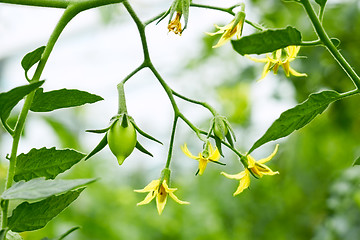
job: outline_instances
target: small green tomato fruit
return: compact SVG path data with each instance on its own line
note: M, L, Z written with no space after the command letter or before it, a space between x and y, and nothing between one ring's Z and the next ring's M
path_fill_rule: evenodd
M136 131L132 123L127 119L127 127L123 127L120 120L117 120L111 127L108 133L107 138L109 147L112 152L117 158L119 165L121 165L127 157L131 154L135 147L137 142Z

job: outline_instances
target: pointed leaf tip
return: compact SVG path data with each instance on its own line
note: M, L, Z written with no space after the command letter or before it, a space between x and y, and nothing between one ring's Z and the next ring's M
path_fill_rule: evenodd
M103 100L103 98L97 95L75 89L63 89L46 92L43 92L42 87L36 91L33 102L31 106L30 110L34 112L47 112L63 108L75 107L80 106L85 104L89 104L97 102Z
M254 150L262 145L266 143L289 135L293 132L305 126L312 121L315 117L323 112L327 108L329 104L340 99L342 96L338 93L334 91L323 91L323 92L312 94L304 102L299 104L293 108L289 109L281 114L279 118L273 122L273 123L261 138L256 141L249 151L249 154Z

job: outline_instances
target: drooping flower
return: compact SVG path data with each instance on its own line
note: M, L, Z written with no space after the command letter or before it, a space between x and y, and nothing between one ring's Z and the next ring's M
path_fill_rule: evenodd
M228 25L221 27L217 25L214 26L218 29L219 29L217 32L213 33L206 33L209 35L213 36L218 34L222 34L222 35L217 44L212 47L215 48L219 47L223 45L227 42L231 40L231 38L235 35L238 40L241 37L243 26L245 19L245 12L241 11L237 13L235 17Z
M290 62L291 62L296 59L298 53L300 49L300 46L288 46L288 47L281 49L279 49L273 52L272 55L266 54L266 58L259 59L251 57L248 56L248 58L256 62L261 62L266 63L263 69L262 75L260 80L264 79L268 73L272 70L275 74L277 74L279 67L282 66L287 77L291 75L297 76L298 77L303 76L307 76L307 74L298 72L292 68L291 69Z
M164 19L165 17L169 15L168 30L173 32L176 34L181 35L184 30L186 29L188 21L190 4L191 0L174 0L169 9L159 20L158 23ZM182 28L182 25L180 21L183 16L183 19L184 25ZM175 17L173 20L173 16L176 11L176 13Z
M182 31L182 28L180 20L182 15L182 13L181 12L177 12L175 18L169 22L168 27L169 32L171 31L175 33L176 34L177 34L181 35Z
M133 190L136 192L148 192L148 193L144 200L136 204L139 205L137 206L146 204L150 203L156 196L156 198L157 209L160 216L162 213L166 204L168 194L175 201L180 204L191 204L188 202L179 200L174 194L174 192L178 189L176 188L169 188L166 180L160 181L162 180L158 179L156 180L152 180L145 188L138 190Z
M239 185L237 189L234 193L233 195L235 196L239 194L249 187L250 183L250 174L257 178L261 178L264 175L272 175L279 174L278 170L277 172L272 171L269 167L264 164L269 161L274 157L277 152L278 148L278 145L276 145L275 149L272 154L265 158L257 161L251 156L249 155L246 156L247 168L243 171L237 174L231 175L233 174L228 174L224 172L221 172L221 174L230 179L240 180Z
M213 148L210 142L207 142L205 145L204 150L197 155L199 156L194 156L188 149L186 144L184 144L181 148L185 155L191 158L199 161L199 166L198 170L196 174L202 175L206 168L208 162L212 162L224 165L224 164L217 161L220 159L220 154L217 148Z

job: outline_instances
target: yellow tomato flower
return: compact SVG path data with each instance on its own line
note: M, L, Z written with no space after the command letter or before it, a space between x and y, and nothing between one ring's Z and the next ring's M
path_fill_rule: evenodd
M279 67L282 66L287 77L291 75L297 76L298 77L303 76L307 76L307 74L298 72L292 68L290 66L290 62L291 62L296 59L296 57L300 49L300 46L288 46L288 47L274 51L271 56L268 54L266 54L266 58L259 59L251 57L248 56L248 58L256 62L261 62L266 63L263 69L262 75L260 80L264 79L268 73L272 70L273 70L274 74L277 74Z
M207 142L206 145L206 146L203 151L198 154L198 156L194 156L188 149L186 144L183 145L185 146L181 146L181 148L185 155L188 156L188 157L199 161L199 166L198 170L196 174L202 175L206 168L207 164L209 161L221 164L224 164L217 161L220 159L220 153L217 148L214 149L210 143L211 142Z
M191 204L188 202L179 200L174 194L174 192L178 189L176 188L169 188L167 184L166 180L160 181L160 179L156 180L153 180L144 188L140 190L133 190L136 192L149 192L143 201L137 203L138 206L150 203L156 196L156 198L157 209L160 216L162 213L166 204L168 194L169 196L179 204Z
M264 164L265 163L269 161L274 157L277 152L278 148L278 145L276 145L274 152L266 158L256 161L252 156L248 155L246 156L248 167L243 171L237 174L232 175L224 172L221 172L221 174L230 179L240 180L239 185L237 189L234 193L233 195L235 196L239 194L249 187L250 183L250 173L257 178L261 178L264 175L272 175L279 174L278 170L277 172L272 171L269 167Z
M182 15L182 13L181 12L177 12L175 18L176 19L171 20L169 24L168 23L168 28L169 32L171 31L175 33L176 34L177 34L181 35L182 31L182 28L180 20Z
M235 35L238 39L241 37L243 26L245 19L245 13L243 12L239 12L233 20L227 25L223 27L221 27L217 25L214 26L219 29L217 32L213 33L206 33L209 35L213 36L218 34L222 34L221 38L220 39L217 44L212 47L215 48L219 47L223 45L227 42L231 40L231 38Z

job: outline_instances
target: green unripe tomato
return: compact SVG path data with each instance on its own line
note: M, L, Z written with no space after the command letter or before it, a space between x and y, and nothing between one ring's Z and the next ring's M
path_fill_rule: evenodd
M215 122L213 132L214 130L215 137L216 135L219 139L223 140L228 132L228 130L223 120L217 120L216 118Z
M137 142L136 131L132 123L127 119L127 127L123 127L120 120L117 120L111 127L108 133L107 138L108 143L109 147L112 152L117 158L119 165L121 165L127 157L131 154L135 147Z

